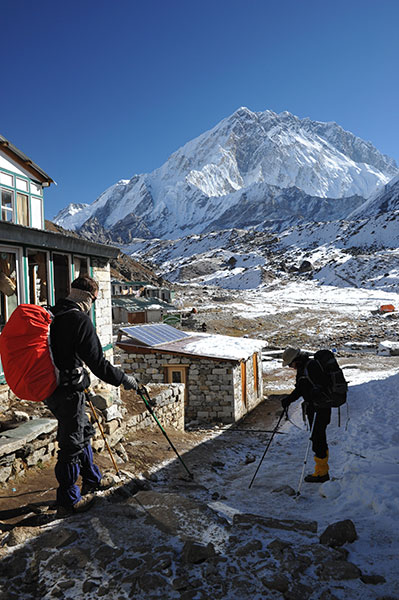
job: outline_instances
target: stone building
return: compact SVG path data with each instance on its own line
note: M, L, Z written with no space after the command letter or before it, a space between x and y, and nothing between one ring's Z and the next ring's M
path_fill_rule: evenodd
M112 296L121 296L125 295L151 299L152 298L156 298L165 302L168 303L172 302L174 298L174 293L170 288L163 286L156 286L144 281L123 281L111 279Z
M193 420L229 423L237 421L256 406L263 398L263 388L261 358L261 350L267 343L263 341L212 334L185 332L163 324L124 327L119 330L117 345L121 351L119 362L125 371L134 373L142 383L155 382L185 383L185 422Z
M180 314L173 305L158 299L150 299L133 297L129 295L112 296L112 315L114 323L122 323L141 324L154 322L154 323L163 321L165 317L172 314L176 316L175 322L180 322L181 319Z

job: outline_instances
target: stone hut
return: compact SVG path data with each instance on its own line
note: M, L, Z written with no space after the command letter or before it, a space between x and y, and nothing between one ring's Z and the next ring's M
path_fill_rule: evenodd
M139 298L129 295L112 296L112 314L114 323L127 323L136 324L156 322L162 322L169 314L176 315L176 321L180 322L180 315L174 306L161 300L154 298Z
M231 423L238 420L253 409L263 398L263 388L261 358L261 351L267 342L257 340L212 334L182 331L165 324L146 325L127 327L119 329L117 344L121 351L119 362L125 371L134 373L142 383L155 382L185 383L185 414L186 422L194 420L209 422Z

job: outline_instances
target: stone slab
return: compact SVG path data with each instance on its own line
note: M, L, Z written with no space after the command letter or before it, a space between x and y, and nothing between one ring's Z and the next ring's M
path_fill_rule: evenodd
M305 521L285 519L280 519L255 515L248 513L238 513L233 516L233 521L234 525L238 525L243 527L248 528L254 525L260 525L269 528L296 531L307 531L313 533L317 532L317 521Z
M11 454L15 452L24 446L24 442L23 440L3 438L0 437L0 457L5 456L3 455Z
M152 523L162 531L178 537L184 541L192 539L201 544L206 545L211 541L216 547L225 542L229 535L231 527L226 520L205 504L173 493L163 493L152 491L140 491L135 495L135 499L145 510Z
M37 419L32 419L19 425L16 429L12 429L1 432L0 441L4 438L11 440L23 440L24 443L28 443L43 434L53 432L57 426L57 419L39 418Z

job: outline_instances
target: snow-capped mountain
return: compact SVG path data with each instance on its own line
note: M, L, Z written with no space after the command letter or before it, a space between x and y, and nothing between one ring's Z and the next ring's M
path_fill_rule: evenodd
M135 237L156 237L165 239L231 227L246 227L275 219L288 220L323 218L323 213L330 219L341 218L358 207L399 172L394 160L380 153L369 143L344 130L335 123L323 123L297 117L287 112L279 114L269 111L255 113L245 108L240 108L234 114L220 122L217 126L181 147L158 169L149 174L136 175L129 180L122 180L109 188L91 205L83 205L78 212L76 205L68 207L56 216L55 222L66 229L79 229L88 219L95 218L100 225L118 238L127 241Z
M348 218L364 218L373 215L383 214L394 211L399 211L399 175L385 185L384 188L380 190L369 199L348 215Z
M188 236L173 240L150 240L138 239L124 247L124 251L139 260L143 259L157 265L159 274L173 282L189 282L204 285L213 285L233 289L252 289L271 282L298 277L313 278L323 284L383 289L396 292L399 284L399 177L395 177L376 197L360 206L358 218L331 221L295 223L295 227L267 229L262 224L249 229L231 229Z

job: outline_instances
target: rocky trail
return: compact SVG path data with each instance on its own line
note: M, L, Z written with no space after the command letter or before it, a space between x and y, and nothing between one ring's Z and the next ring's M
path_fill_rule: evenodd
M345 598L351 598L351 582L365 580L364 586L373 585L372 574L362 572L348 557L348 524L343 525L343 539L320 543L321 533L315 520L292 518L289 513L277 518L251 511L226 513L219 508L231 504L231 484L243 467L252 475L279 411L279 397L275 396L256 410L239 427L192 431L178 436L171 434L194 475L194 481L189 481L177 460L168 461L170 450L156 432L145 431L141 440L125 441L130 463L121 465L122 472L133 477L98 496L96 504L89 512L64 519L57 519L51 504L55 491L42 495L46 485L53 484L51 467L19 484L12 506L29 501L26 513L6 519L5 498L1 498L2 540L0 571L2 583L0 598L6 600L42 598L115 598L226 599L243 600L247 598L301 600L313 598L333 600L335 587L345 591ZM146 477L135 476L133 465L139 456L133 448L140 448L141 470L146 462ZM283 489L275 489L276 494L292 495L295 491L288 485ZM256 486L247 493L253 511ZM267 467L259 473L260 480L268 476ZM165 466L158 467L162 455ZM101 462L106 466L106 457L102 455Z

